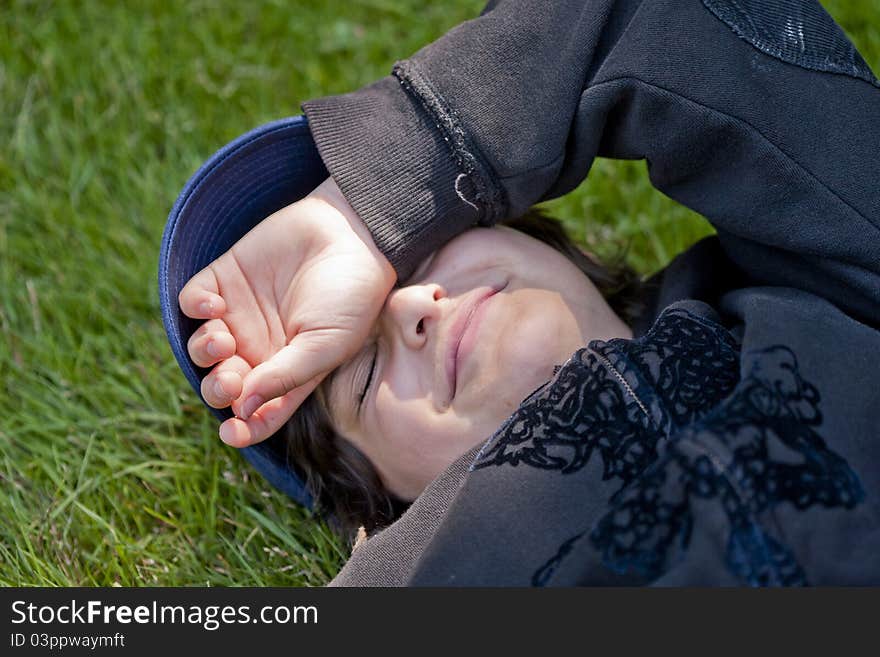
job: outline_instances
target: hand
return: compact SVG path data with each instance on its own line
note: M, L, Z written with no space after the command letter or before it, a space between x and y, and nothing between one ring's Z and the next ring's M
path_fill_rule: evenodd
M203 397L214 408L231 406L237 417L226 420L219 429L222 441L239 448L263 441L280 428L326 375L357 353L363 344L397 278L392 266L376 247L367 228L346 201L331 177L306 197L263 220L228 251L188 281L179 296L179 305L186 316L207 320L190 338L187 349L194 362L201 367L215 366L200 384Z

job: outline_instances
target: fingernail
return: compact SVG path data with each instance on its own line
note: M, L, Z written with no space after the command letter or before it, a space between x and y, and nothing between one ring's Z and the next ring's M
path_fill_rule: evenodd
M219 380L214 382L214 391L216 396L221 399L225 399L227 396L227 394L223 388Z
M264 400L258 395L251 395L244 403L241 408L241 419L246 419L264 403Z
M226 444L231 444L234 439L234 429L228 424L225 423L220 425L219 433L220 439Z
M207 343L206 350L210 356L214 357L218 357L219 353L216 345L214 340L211 340Z
M209 301L205 301L200 304L199 308L200 314L207 315L211 315L214 307L213 302Z

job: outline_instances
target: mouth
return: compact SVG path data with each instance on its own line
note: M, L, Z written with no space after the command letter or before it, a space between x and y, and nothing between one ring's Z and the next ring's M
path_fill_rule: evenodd
M476 331L481 319L485 301L506 287L506 283L498 287L479 288L467 299L463 301L450 329L445 362L447 377L449 383L450 399L454 398L457 392L458 375L463 361L472 351L475 343Z

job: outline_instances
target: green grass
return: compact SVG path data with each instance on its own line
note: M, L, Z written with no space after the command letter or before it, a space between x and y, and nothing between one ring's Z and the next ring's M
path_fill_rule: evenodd
M166 342L157 299L155 266L166 215L184 181L210 153L233 137L265 121L297 113L304 99L353 90L386 74L394 63L480 10L481 1L435 3L393 0L327 3L263 2L5 2L0 16L0 402L0 585L321 585L343 564L348 549L329 529L272 489L232 450L219 443L215 426L179 371ZM626 242L633 265L649 273L711 229L706 222L652 190L640 163L600 162L580 189L548 205L589 245L602 252ZM838 1L826 3L876 71L880 71L880 3Z

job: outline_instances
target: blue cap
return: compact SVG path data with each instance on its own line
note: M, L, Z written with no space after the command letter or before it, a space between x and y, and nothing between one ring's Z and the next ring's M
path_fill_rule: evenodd
M259 222L276 211L304 197L329 176L313 141L305 116L295 116L263 125L237 138L213 154L187 182L170 212L162 239L158 272L160 304L166 332L173 352L190 385L208 409L221 421L233 416L231 409L212 409L201 396L200 381L210 370L196 366L186 351L187 340L204 321L192 319L182 313L178 304L179 292L190 278L225 252ZM277 433L262 443L240 450L245 458L274 486L302 505L312 508L312 500L300 475L288 464L286 446Z

